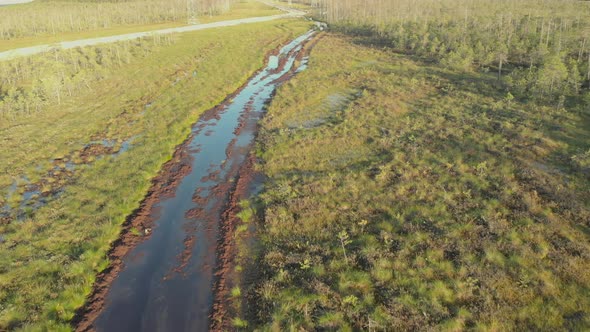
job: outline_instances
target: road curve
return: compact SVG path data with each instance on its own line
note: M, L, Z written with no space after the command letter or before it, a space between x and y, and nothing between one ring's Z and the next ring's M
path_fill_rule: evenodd
M285 11L285 14L261 17L255 17L215 22L211 23L172 28L133 33L103 37L60 42L51 44L40 45L29 47L13 49L8 51L0 52L0 61L5 61L20 57L29 56L57 49L67 49L128 40L157 35L188 32L214 28L234 26L237 25L263 22L290 17L299 17L305 14L301 11L275 6L274 4L263 2L269 5Z

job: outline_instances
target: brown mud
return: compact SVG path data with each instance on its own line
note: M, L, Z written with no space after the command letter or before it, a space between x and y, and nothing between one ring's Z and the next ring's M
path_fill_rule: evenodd
M203 121L220 118L220 114L249 83L248 81L217 106L203 113L199 121L202 125L195 125L192 134L181 144L177 146L172 159L165 164L154 179L148 193L137 209L124 222L119 239L112 244L107 257L111 263L108 268L98 274L93 289L84 307L79 309L72 321L76 331L89 331L94 329L93 323L102 311L110 286L124 267L123 258L140 243L150 237L154 221L153 211L162 198L176 195L174 189L185 176L191 172L191 153L199 150L188 146L192 138L204 128ZM196 208L185 211L185 218L190 219L202 219L206 221L208 230L212 230L215 223L220 223L217 245L207 250L214 250L217 258L216 266L203 266L202 269L213 269L214 273L213 300L214 302L210 317L210 330L225 330L230 327L227 306L228 284L227 280L233 264L236 251L234 237L236 224L240 220L235 216L239 211L239 201L249 196L248 189L254 177L254 159L251 155L241 164L233 163L227 174L238 174L236 180L219 183L212 188L209 196L217 197L214 210L223 211L220 222L215 215L209 215L202 209ZM167 274L164 279L175 273L181 274L189 263L197 239L191 235L191 228L187 227L186 236L183 242L184 249L177 257L178 265ZM235 135L248 126L246 114L242 114L239 120L239 124L234 130ZM235 139L226 148L227 161L233 158ZM295 70L291 69L287 74L282 76L274 82L284 82L295 74ZM197 203L205 203L198 188L191 199ZM216 180L219 173L213 172L210 176L201 178L201 182ZM305 52L299 52L297 58L299 62L304 53L309 53L310 48L304 48ZM267 57L278 53L279 48L267 53ZM317 43L318 36L307 44ZM244 113L249 113L252 107L248 106ZM257 127L248 129L256 132ZM138 230L143 236L136 235ZM283 60L280 67L286 65ZM209 130L203 134L209 136Z
M236 185L231 194L226 208L222 214L221 231L221 236L217 248L218 262L215 271L214 302L210 319L210 330L215 331L225 331L231 329L230 321L233 314L228 304L228 296L232 284L230 281L231 275L234 270L236 254L235 235L236 226L240 224L241 220L236 216L241 210L239 203L243 200L250 198L251 194L250 188L252 182L256 177L254 169L255 161L255 157L251 154L240 171Z
M235 186L231 192L221 220L220 237L217 248L217 265L215 269L214 301L210 318L210 331L226 331L232 329L231 319L241 313L233 312L229 302L229 293L231 289L238 281L231 279L236 277L233 273L236 266L237 249L236 244L236 227L242 222L237 215L241 210L240 202L251 198L253 194L253 183L258 182L263 182L264 176L255 170L256 157L251 153L240 169ZM296 60L301 61L303 57L308 56L313 48L325 35L320 33L316 37L304 44L302 51L298 53ZM294 66L288 73L280 78L280 82L286 82L295 75L297 70ZM258 124L253 131L258 132ZM245 126L240 126L235 130L240 130ZM279 67L284 66L284 61Z
M122 258L141 242L145 240L151 231L154 220L150 213L156 204L163 198L174 196L173 190L184 176L190 172L190 152L198 152L198 149L189 149L188 145L195 133L192 133L183 143L177 146L171 160L166 162L156 177L152 180L152 184L146 196L137 209L132 214L128 216L123 224L119 238L112 244L108 254L109 267L97 275L92 291L83 307L78 310L71 322L76 331L93 331L92 323L97 318L105 304L105 299L111 284L123 267ZM226 97L222 103L203 113L200 118L204 120L218 119L218 113L223 110L223 105L232 100L247 84L247 81L236 91ZM145 236L141 237L133 234L132 229L140 230ZM198 211L187 211L191 217L197 217ZM194 243L189 242L185 251L189 251ZM204 127L196 128L198 133ZM191 256L187 255L184 260L188 260Z
M150 212L162 197L173 195L172 189L190 170L190 157L186 149L182 148L185 143L177 147L171 160L165 163L158 175L152 181L152 186L138 208L127 218L122 227L121 235L112 245L108 255L109 267L97 275L92 292L88 298L86 304L77 312L72 321L76 331L92 331L92 323L104 305L104 301L110 285L124 266L122 259L130 250L150 236L153 221ZM132 230L138 230L145 236L136 236Z

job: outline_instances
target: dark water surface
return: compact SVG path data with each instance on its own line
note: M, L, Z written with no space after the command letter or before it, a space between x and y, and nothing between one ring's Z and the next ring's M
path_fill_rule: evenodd
M229 194L229 189L220 192L218 188L231 188L223 185L235 180L239 167L247 157L255 137L256 123L263 115L265 104L270 100L275 89L294 67L297 55L301 50L303 43L311 38L313 32L308 32L282 48L278 56L271 56L265 69L255 75L235 97L225 105L218 118L198 121L193 130L193 136L186 148L192 156L192 169L173 190L175 195L163 198L151 212L154 221L154 229L151 236L131 251L124 259L125 266L111 286L103 310L93 324L97 331L204 331L209 329L209 316L213 300L214 268L216 264L216 246L219 235L220 219ZM203 209L198 216L185 214L193 209ZM193 239L191 245L187 245L187 239ZM244 127L235 134L239 126Z

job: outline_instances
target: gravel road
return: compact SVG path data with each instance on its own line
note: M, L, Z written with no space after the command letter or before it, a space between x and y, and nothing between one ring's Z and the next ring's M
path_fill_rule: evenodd
M181 27L125 34L112 36L61 42L50 44L40 45L29 47L21 48L0 52L0 61L9 60L20 57L27 56L50 51L54 49L67 49L128 40L162 34L178 33L195 31L216 28L233 26L237 25L263 22L290 17L298 17L306 14L301 11L274 6L286 12L285 14L261 17L255 17L222 21L204 24L200 24ZM264 2L267 4L273 6L273 4Z
M4 6L17 4L28 3L34 1L32 0L0 0L0 6Z

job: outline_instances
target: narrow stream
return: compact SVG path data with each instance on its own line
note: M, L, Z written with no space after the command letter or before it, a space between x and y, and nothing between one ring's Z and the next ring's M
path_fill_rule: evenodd
M270 100L275 89L295 71L296 59L303 45L314 33L310 31L283 47L277 56L271 56L265 69L256 74L238 94L221 108L215 117L201 119L195 124L191 138L185 147L191 156L191 170L172 190L172 194L162 197L158 204L149 212L154 221L154 228L150 237L133 249L124 259L124 268L111 284L102 310L92 325L97 331L204 331L209 329L209 317L213 300L214 269L216 265L216 246L218 241L221 216L239 169L252 147L256 132L256 124L264 112L264 105Z

